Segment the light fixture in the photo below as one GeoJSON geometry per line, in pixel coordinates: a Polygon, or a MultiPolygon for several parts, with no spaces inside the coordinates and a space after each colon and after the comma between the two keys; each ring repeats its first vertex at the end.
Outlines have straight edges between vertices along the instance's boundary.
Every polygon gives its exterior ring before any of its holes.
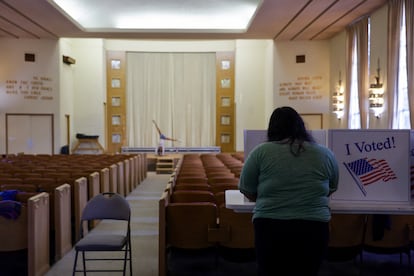
{"type": "Polygon", "coordinates": [[[341,76],[341,72],[339,72],[339,79],[338,83],[335,88],[335,90],[332,97],[333,111],[333,113],[335,113],[337,117],[337,119],[341,119],[343,117],[344,109],[344,88],[342,84],[341,76]]]}
{"type": "Polygon", "coordinates": [[[378,58],[378,63],[377,74],[375,77],[375,83],[371,84],[370,83],[369,96],[369,108],[373,111],[375,116],[378,118],[383,111],[384,101],[384,97],[383,99],[384,93],[383,85],[380,81],[380,61],[378,58]]]}
{"type": "Polygon", "coordinates": [[[159,0],[155,1],[141,0],[119,0],[115,1],[107,0],[47,0],[59,11],[73,22],[84,31],[89,32],[156,32],[160,33],[165,32],[171,33],[184,32],[226,33],[233,32],[241,33],[246,32],[251,22],[264,1],[260,0],[205,1],[183,1],[159,0]]]}

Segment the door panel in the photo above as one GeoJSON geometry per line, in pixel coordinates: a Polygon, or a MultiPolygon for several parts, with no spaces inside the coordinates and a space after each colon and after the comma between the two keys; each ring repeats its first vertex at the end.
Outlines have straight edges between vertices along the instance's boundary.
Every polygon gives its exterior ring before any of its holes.
{"type": "Polygon", "coordinates": [[[22,153],[31,154],[53,154],[53,114],[6,114],[6,125],[7,153],[10,154],[22,153]]]}

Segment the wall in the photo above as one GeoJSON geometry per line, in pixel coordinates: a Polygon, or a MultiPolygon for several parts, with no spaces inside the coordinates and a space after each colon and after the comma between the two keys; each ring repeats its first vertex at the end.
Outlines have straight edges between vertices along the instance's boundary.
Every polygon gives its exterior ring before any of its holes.
{"type": "Polygon", "coordinates": [[[241,40],[236,43],[235,99],[236,103],[236,151],[243,151],[244,147],[244,142],[243,133],[244,129],[262,129],[267,128],[268,119],[273,108],[273,41],[267,40],[241,40]]]}
{"type": "MultiPolygon", "coordinates": [[[[107,50],[120,51],[193,52],[236,51],[236,77],[235,90],[236,112],[236,150],[243,150],[243,129],[263,129],[267,127],[269,117],[274,107],[285,105],[293,106],[301,113],[323,113],[323,128],[346,128],[345,120],[338,121],[331,112],[331,95],[341,72],[343,81],[346,77],[345,68],[345,31],[327,41],[297,41],[275,42],[271,40],[186,40],[181,41],[159,40],[66,39],[56,40],[44,40],[0,39],[0,132],[0,153],[5,152],[5,113],[53,113],[55,117],[55,152],[59,152],[61,146],[67,143],[66,114],[70,119],[70,135],[71,145],[76,142],[75,133],[99,135],[101,144],[105,146],[105,129],[106,79],[105,54],[107,50]],[[30,80],[35,76],[43,76],[50,77],[50,86],[53,91],[53,99],[39,101],[25,99],[22,94],[12,95],[6,93],[6,80],[30,80]],[[282,87],[295,87],[299,83],[302,88],[295,91],[304,92],[295,99],[283,94],[282,87]],[[76,59],[76,64],[68,66],[62,63],[62,55],[68,55],[76,59]],[[36,53],[36,62],[28,63],[23,60],[24,53],[36,53]],[[305,55],[306,63],[296,63],[296,55],[305,55]],[[315,86],[316,91],[310,91],[306,80],[312,81],[311,87],[315,86]],[[299,96],[310,96],[303,98],[299,96]]],[[[387,10],[385,6],[372,15],[372,23],[371,63],[375,63],[380,56],[384,85],[386,78],[386,58],[387,38],[385,34],[387,10]]],[[[386,114],[382,114],[380,118],[370,117],[370,128],[386,128],[386,114]]],[[[369,74],[375,74],[375,67],[369,74]]]]}
{"type": "Polygon", "coordinates": [[[76,134],[80,133],[88,135],[99,135],[99,141],[102,146],[106,147],[105,123],[106,121],[105,109],[106,99],[106,69],[104,44],[104,40],[100,39],[71,39],[73,56],[76,60],[76,64],[73,68],[74,86],[73,97],[75,110],[73,118],[72,145],[76,141],[76,134]]]}
{"type": "MultiPolygon", "coordinates": [[[[74,87],[75,81],[74,72],[74,68],[77,64],[71,65],[60,62],[60,85],[60,111],[59,120],[61,127],[61,135],[60,139],[59,144],[63,146],[72,143],[69,141],[68,143],[68,135],[73,134],[74,126],[73,120],[75,111],[74,104],[74,93],[75,89],[74,87]],[[69,116],[67,121],[66,116],[69,116]]],[[[62,55],[68,56],[73,58],[72,45],[72,40],[68,39],[60,39],[59,41],[60,57],[64,56],[62,55]]],[[[69,137],[72,142],[74,138],[69,137]]]]}
{"type": "Polygon", "coordinates": [[[54,114],[54,151],[59,153],[60,145],[60,124],[59,103],[60,99],[59,86],[60,79],[59,70],[59,45],[57,40],[4,39],[0,39],[0,147],[0,153],[6,153],[5,113],[33,113],[40,114],[45,113],[54,114]],[[25,53],[34,54],[35,58],[34,62],[25,62],[25,53]]]}
{"type": "Polygon", "coordinates": [[[285,106],[290,106],[296,109],[300,113],[322,113],[323,117],[323,128],[329,128],[330,76],[329,51],[330,43],[327,39],[322,41],[295,41],[275,42],[274,75],[274,107],[285,106]],[[305,56],[305,62],[301,63],[297,63],[296,56],[305,56]]]}
{"type": "Polygon", "coordinates": [[[273,41],[269,40],[236,40],[182,41],[158,41],[136,40],[105,40],[105,50],[122,51],[172,52],[205,52],[228,51],[235,51],[236,56],[235,73],[236,129],[236,151],[243,151],[243,130],[253,128],[260,129],[267,125],[266,119],[272,107],[273,98],[273,69],[272,65],[273,55],[273,41]]]}

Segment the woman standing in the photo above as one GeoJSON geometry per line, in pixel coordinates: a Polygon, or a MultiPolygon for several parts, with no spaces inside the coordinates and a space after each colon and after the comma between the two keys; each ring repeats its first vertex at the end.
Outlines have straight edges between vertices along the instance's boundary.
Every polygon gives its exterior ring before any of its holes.
{"type": "Polygon", "coordinates": [[[257,264],[259,276],[293,275],[298,276],[317,275],[328,245],[329,233],[328,224],[331,216],[328,204],[330,195],[338,188],[338,166],[333,154],[329,149],[315,143],[313,138],[307,131],[300,115],[292,107],[281,107],[275,109],[270,119],[267,133],[268,141],[255,147],[246,159],[240,178],[239,189],[248,198],[256,202],[253,218],[257,264]]]}

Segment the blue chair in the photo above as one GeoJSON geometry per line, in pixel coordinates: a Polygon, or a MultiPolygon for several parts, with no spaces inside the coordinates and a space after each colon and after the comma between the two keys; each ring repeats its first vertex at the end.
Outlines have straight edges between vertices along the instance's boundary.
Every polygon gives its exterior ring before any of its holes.
{"type": "Polygon", "coordinates": [[[122,272],[126,276],[127,264],[129,262],[130,275],[132,275],[132,256],[131,247],[130,224],[130,217],[131,213],[130,206],[126,199],[118,193],[101,193],[92,198],[86,205],[82,212],[80,228],[80,239],[75,246],[76,254],[73,269],[73,276],[77,272],[83,272],[84,276],[88,272],[122,272]],[[126,229],[121,234],[117,231],[113,233],[109,233],[105,232],[104,234],[90,232],[84,235],[85,231],[85,225],[89,225],[93,220],[110,220],[123,221],[126,229]],[[123,261],[123,269],[86,269],[86,261],[109,261],[123,261]],[[91,253],[86,256],[86,252],[97,252],[110,251],[118,251],[123,253],[118,257],[105,257],[100,258],[96,257],[91,257],[91,253]],[[78,254],[80,251],[82,254],[82,270],[78,270],[77,266],[78,254]]]}

